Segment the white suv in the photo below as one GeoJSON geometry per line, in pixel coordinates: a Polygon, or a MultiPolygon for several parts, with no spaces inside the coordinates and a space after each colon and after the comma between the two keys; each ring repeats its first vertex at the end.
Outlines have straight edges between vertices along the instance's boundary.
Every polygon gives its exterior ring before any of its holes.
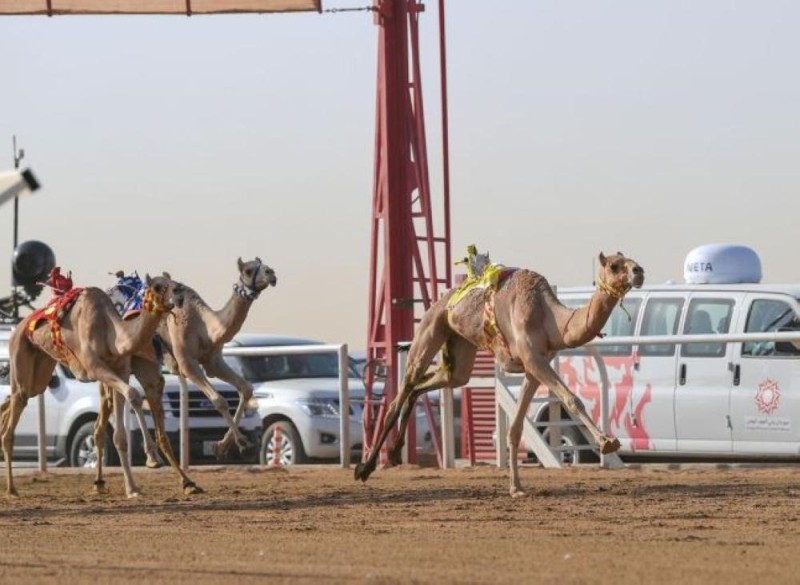
{"type": "MultiPolygon", "coordinates": [[[[279,461],[281,465],[308,463],[314,460],[330,460],[340,457],[340,420],[338,356],[334,352],[322,351],[309,355],[287,354],[264,356],[225,356],[226,362],[254,386],[254,394],[263,423],[263,433],[260,452],[260,463],[268,465],[279,461]],[[280,442],[276,444],[276,431],[280,429],[280,442]]],[[[349,414],[350,424],[350,446],[353,457],[359,457],[362,444],[362,423],[365,389],[355,362],[351,358],[348,384],[351,401],[349,414]]],[[[263,334],[238,334],[227,347],[270,347],[308,345],[318,345],[322,342],[307,339],[263,334]]],[[[417,422],[417,447],[423,452],[432,450],[431,436],[423,413],[418,409],[417,422]]]]}
{"type": "MultiPolygon", "coordinates": [[[[94,447],[93,429],[99,410],[99,392],[97,383],[77,381],[68,369],[57,364],[45,395],[46,452],[48,459],[71,466],[93,467],[96,463],[94,447]]],[[[189,413],[190,457],[193,462],[213,457],[212,444],[222,438],[227,430],[226,423],[206,397],[196,386],[189,384],[189,413]]],[[[29,400],[15,431],[14,459],[32,459],[38,457],[38,423],[39,399],[29,400]]],[[[162,407],[165,413],[165,429],[177,457],[179,451],[180,389],[178,377],[166,373],[162,407]]],[[[8,371],[9,360],[8,347],[10,328],[0,328],[0,403],[10,394],[8,371]]],[[[240,422],[240,428],[254,444],[260,440],[261,420],[255,408],[249,408],[240,422]]],[[[214,386],[227,400],[233,412],[239,402],[239,395],[231,386],[215,381],[214,386]]],[[[133,461],[143,461],[142,436],[134,421],[132,436],[133,461]]],[[[105,456],[110,465],[118,462],[116,450],[113,446],[111,433],[107,433],[105,456]]],[[[153,422],[145,400],[145,417],[149,432],[153,433],[153,422]]],[[[229,454],[232,460],[239,459],[235,449],[229,454]]],[[[131,384],[142,392],[134,379],[131,384]]]]}

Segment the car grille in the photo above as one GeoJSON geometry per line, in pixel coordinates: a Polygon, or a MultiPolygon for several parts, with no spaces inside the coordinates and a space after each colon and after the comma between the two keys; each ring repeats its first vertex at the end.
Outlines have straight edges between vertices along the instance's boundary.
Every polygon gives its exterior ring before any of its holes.
{"type": "MultiPolygon", "coordinates": [[[[221,416],[219,412],[205,394],[199,390],[190,390],[188,394],[189,417],[217,417],[221,416]]],[[[235,413],[240,401],[240,397],[237,390],[217,390],[222,397],[227,401],[231,416],[235,413]]],[[[180,392],[173,392],[168,394],[169,405],[173,416],[180,417],[180,392]]]]}

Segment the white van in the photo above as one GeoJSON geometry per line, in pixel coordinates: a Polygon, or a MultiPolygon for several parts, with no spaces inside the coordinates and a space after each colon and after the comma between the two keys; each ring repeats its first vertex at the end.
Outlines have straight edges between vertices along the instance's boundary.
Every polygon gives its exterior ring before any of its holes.
{"type": "MultiPolygon", "coordinates": [[[[677,457],[796,458],[800,456],[800,342],[701,343],[669,345],[644,344],[599,346],[609,377],[610,434],[621,440],[620,455],[631,457],[677,457]]],[[[663,284],[630,291],[602,330],[607,337],[800,331],[800,284],[786,285],[757,284],[761,277],[760,261],[748,247],[715,244],[696,249],[686,258],[686,284],[663,284]]],[[[596,362],[585,348],[560,352],[559,367],[563,380],[582,400],[595,421],[599,423],[601,382],[596,362]]],[[[585,304],[595,289],[587,287],[558,290],[558,298],[569,307],[585,304]]],[[[545,420],[547,409],[540,406],[534,414],[535,420],[545,420]]],[[[583,439],[575,433],[566,433],[564,443],[583,439]]],[[[575,450],[573,457],[580,462],[588,452],[575,450]]]]}

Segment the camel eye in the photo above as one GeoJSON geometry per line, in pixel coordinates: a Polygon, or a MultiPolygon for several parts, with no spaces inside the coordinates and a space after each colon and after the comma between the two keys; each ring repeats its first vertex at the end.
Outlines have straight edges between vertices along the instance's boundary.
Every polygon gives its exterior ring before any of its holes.
{"type": "Polygon", "coordinates": [[[245,274],[248,276],[251,276],[253,271],[251,270],[253,269],[249,268],[245,270],[245,274]]]}
{"type": "Polygon", "coordinates": [[[611,269],[612,273],[618,273],[620,269],[620,265],[618,262],[614,262],[613,264],[612,262],[611,269]]]}

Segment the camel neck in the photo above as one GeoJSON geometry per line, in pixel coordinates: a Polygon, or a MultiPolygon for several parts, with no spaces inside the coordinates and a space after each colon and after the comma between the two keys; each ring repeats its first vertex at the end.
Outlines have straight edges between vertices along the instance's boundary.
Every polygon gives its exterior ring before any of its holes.
{"type": "Polygon", "coordinates": [[[158,327],[164,313],[162,310],[143,310],[140,314],[138,318],[125,320],[119,319],[120,326],[123,334],[117,336],[116,349],[120,355],[126,355],[132,353],[141,346],[146,343],[150,342],[158,327]]]}
{"type": "Polygon", "coordinates": [[[570,348],[580,346],[590,341],[599,335],[614,308],[621,298],[611,294],[599,286],[595,291],[587,304],[573,311],[566,322],[563,332],[563,339],[565,346],[570,348]]]}
{"type": "Polygon", "coordinates": [[[224,343],[230,340],[241,328],[248,314],[253,301],[245,298],[236,292],[234,292],[221,310],[214,312],[217,322],[215,327],[210,330],[213,343],[224,343]]]}

